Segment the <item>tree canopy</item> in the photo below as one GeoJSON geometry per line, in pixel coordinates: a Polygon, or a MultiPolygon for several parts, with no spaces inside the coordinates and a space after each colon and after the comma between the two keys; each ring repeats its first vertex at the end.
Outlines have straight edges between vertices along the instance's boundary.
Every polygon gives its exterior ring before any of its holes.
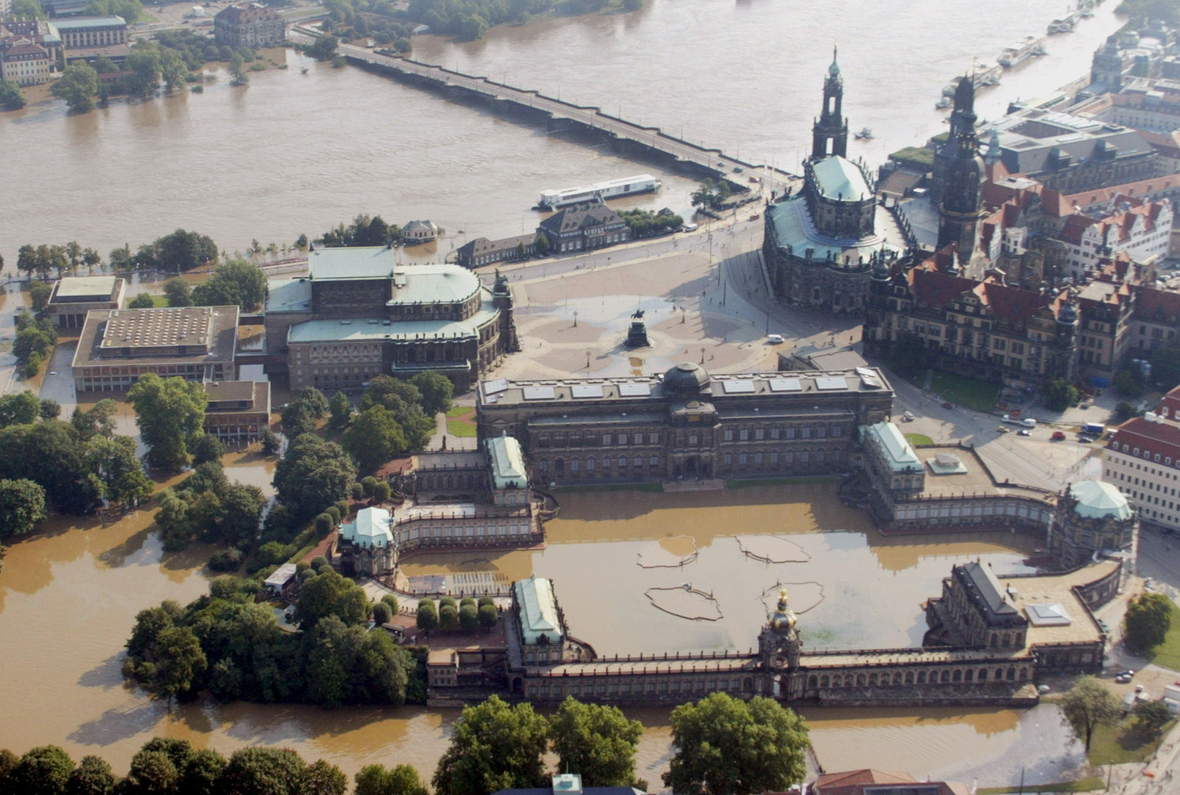
{"type": "Polygon", "coordinates": [[[258,266],[246,260],[232,259],[218,265],[209,280],[194,287],[191,292],[191,303],[197,306],[220,306],[237,305],[247,312],[260,307],[265,299],[267,284],[266,276],[258,266]]]}
{"type": "Polygon", "coordinates": [[[448,748],[440,760],[432,781],[436,795],[489,795],[506,788],[530,788],[543,786],[546,780],[543,758],[547,746],[548,722],[526,702],[510,706],[494,694],[479,705],[464,707],[461,717],[455,724],[448,748]]]}
{"type": "Polygon", "coordinates": [[[28,534],[38,524],[47,518],[45,494],[43,487],[30,480],[21,478],[13,480],[0,480],[0,540],[9,541],[13,538],[28,534]]]}
{"type": "Polygon", "coordinates": [[[329,247],[346,247],[385,246],[398,242],[401,237],[401,229],[395,225],[390,225],[379,215],[372,217],[366,214],[356,215],[350,225],[339,224],[315,240],[317,244],[329,247]]]}
{"type": "Polygon", "coordinates": [[[361,472],[372,472],[389,460],[402,454],[407,448],[406,439],[401,426],[392,413],[379,404],[362,412],[353,419],[342,440],[344,449],[357,461],[361,472]]]}
{"type": "Polygon", "coordinates": [[[186,466],[190,460],[187,444],[203,431],[204,415],[208,399],[202,384],[175,377],[164,379],[152,372],[139,377],[128,393],[128,400],[134,408],[143,441],[148,447],[147,460],[151,466],[176,472],[186,466]]]}
{"type": "Polygon", "coordinates": [[[1118,719],[1120,712],[1118,701],[1109,689],[1092,676],[1078,677],[1072,689],[1059,701],[1064,720],[1076,738],[1084,744],[1087,754],[1089,750],[1094,730],[1099,726],[1112,724],[1118,719]]]}
{"type": "Polygon", "coordinates": [[[1138,654],[1146,653],[1163,642],[1171,623],[1172,602],[1160,593],[1146,592],[1128,602],[1124,620],[1124,639],[1128,649],[1138,654]]]}
{"type": "Polygon", "coordinates": [[[288,446],[284,456],[277,465],[273,480],[279,501],[290,510],[297,521],[309,519],[348,495],[350,486],[356,479],[357,470],[350,456],[336,443],[328,442],[313,434],[305,434],[295,438],[288,446]]]}
{"type": "Polygon", "coordinates": [[[673,753],[669,772],[663,775],[664,783],[678,793],[689,795],[745,795],[767,791],[781,791],[804,780],[806,773],[806,750],[809,744],[807,724],[797,714],[769,698],[756,697],[747,702],[714,692],[699,702],[682,704],[672,711],[673,753]]]}
{"type": "Polygon", "coordinates": [[[559,757],[559,769],[579,772],[584,786],[613,787],[627,787],[635,783],[635,753],[644,729],[639,721],[627,719],[617,707],[582,703],[568,696],[558,710],[551,716],[549,729],[553,752],[559,757]]]}
{"type": "Polygon", "coordinates": [[[70,111],[76,113],[88,112],[94,108],[94,98],[99,90],[98,75],[95,69],[85,63],[75,62],[67,66],[60,77],[53,85],[51,89],[53,96],[65,100],[70,111]]]}

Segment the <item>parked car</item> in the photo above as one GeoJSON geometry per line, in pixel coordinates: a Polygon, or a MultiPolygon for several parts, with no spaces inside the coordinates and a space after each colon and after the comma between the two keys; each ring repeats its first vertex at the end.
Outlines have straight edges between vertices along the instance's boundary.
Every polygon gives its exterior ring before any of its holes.
{"type": "Polygon", "coordinates": [[[1001,425],[996,427],[996,431],[1001,434],[1006,433],[1010,430],[1008,427],[1001,425]]]}
{"type": "Polygon", "coordinates": [[[1066,437],[1063,431],[1054,431],[1051,437],[1051,441],[1065,441],[1066,437]]]}
{"type": "Polygon", "coordinates": [[[1088,444],[1093,442],[1095,440],[1091,437],[1086,435],[1080,435],[1079,438],[1079,442],[1084,444],[1088,444]]]}
{"type": "Polygon", "coordinates": [[[750,220],[756,220],[760,219],[760,213],[754,213],[750,215],[750,220]]]}
{"type": "Polygon", "coordinates": [[[768,334],[767,337],[767,342],[770,344],[780,344],[784,342],[784,337],[780,334],[768,334]]]}
{"type": "Polygon", "coordinates": [[[1018,431],[1019,435],[1022,436],[1026,437],[1031,435],[1031,431],[1026,428],[1024,428],[1018,431]]]}
{"type": "Polygon", "coordinates": [[[901,417],[903,422],[911,422],[915,419],[915,415],[909,411],[905,411],[901,417]]]}
{"type": "Polygon", "coordinates": [[[1020,419],[1020,424],[1027,428],[1034,428],[1037,424],[1037,420],[1033,418],[1027,418],[1027,417],[1021,420],[1020,419]]]}

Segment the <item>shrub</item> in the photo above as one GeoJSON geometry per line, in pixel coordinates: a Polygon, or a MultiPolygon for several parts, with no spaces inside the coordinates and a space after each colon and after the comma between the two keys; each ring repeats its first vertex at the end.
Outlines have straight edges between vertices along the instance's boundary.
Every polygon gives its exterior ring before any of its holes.
{"type": "Polygon", "coordinates": [[[234,571],[240,566],[242,559],[242,552],[236,548],[226,549],[215,553],[209,558],[208,566],[212,571],[219,572],[227,572],[234,571]]]}
{"type": "Polygon", "coordinates": [[[394,613],[399,612],[399,603],[397,597],[393,594],[386,594],[382,596],[381,601],[389,606],[394,613]]]}
{"type": "Polygon", "coordinates": [[[388,623],[392,617],[393,612],[388,604],[383,601],[376,603],[373,607],[373,617],[375,622],[380,625],[388,623]]]}
{"type": "Polygon", "coordinates": [[[350,488],[350,496],[355,501],[361,501],[366,497],[365,488],[361,483],[357,482],[352,484],[350,488]]]}

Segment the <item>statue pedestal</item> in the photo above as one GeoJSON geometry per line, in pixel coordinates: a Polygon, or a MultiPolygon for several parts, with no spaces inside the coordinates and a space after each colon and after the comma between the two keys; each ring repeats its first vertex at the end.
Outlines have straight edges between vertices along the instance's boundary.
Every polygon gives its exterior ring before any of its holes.
{"type": "Polygon", "coordinates": [[[650,347],[645,324],[642,319],[633,319],[629,328],[627,337],[624,343],[625,347],[631,349],[645,347],[650,347]]]}

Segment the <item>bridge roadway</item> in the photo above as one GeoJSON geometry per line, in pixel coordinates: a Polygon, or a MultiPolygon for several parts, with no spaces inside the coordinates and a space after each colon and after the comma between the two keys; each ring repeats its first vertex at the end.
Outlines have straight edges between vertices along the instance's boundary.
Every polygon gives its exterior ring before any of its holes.
{"type": "Polygon", "coordinates": [[[385,56],[354,45],[340,45],[339,52],[351,62],[365,64],[380,71],[393,72],[444,90],[458,90],[486,98],[494,103],[509,103],[548,117],[548,129],[555,132],[573,128],[589,129],[605,134],[616,142],[627,142],[641,150],[660,152],[673,158],[679,166],[716,176],[725,176],[735,184],[749,189],[748,179],[737,175],[744,174],[761,179],[762,187],[782,193],[788,187],[797,188],[802,179],[785,171],[727,156],[719,149],[707,148],[664,133],[657,127],[645,127],[604,113],[597,107],[576,105],[530,90],[517,88],[482,77],[470,75],[410,59],[385,56]]]}

